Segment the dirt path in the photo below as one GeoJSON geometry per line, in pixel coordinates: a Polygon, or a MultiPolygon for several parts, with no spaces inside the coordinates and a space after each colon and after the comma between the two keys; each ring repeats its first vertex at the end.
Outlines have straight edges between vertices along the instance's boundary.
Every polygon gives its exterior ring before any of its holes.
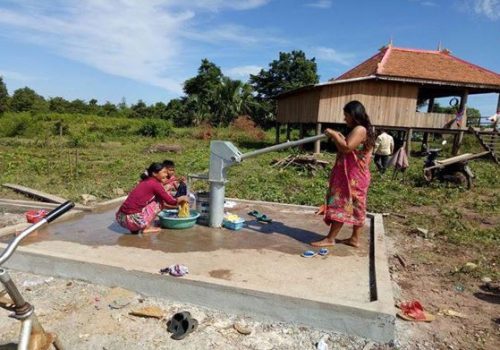
{"type": "Polygon", "coordinates": [[[403,228],[399,222],[392,220],[385,223],[391,245],[388,250],[392,252],[389,256],[391,275],[393,280],[396,303],[399,301],[416,299],[420,300],[425,309],[436,316],[435,322],[427,323],[415,323],[398,320],[397,327],[399,340],[406,348],[415,349],[500,349],[500,289],[495,281],[487,283],[480,280],[488,277],[487,272],[498,268],[495,256],[499,252],[477,251],[472,247],[459,247],[447,243],[441,239],[425,239],[403,228]],[[473,261],[474,265],[465,265],[473,261]]]}

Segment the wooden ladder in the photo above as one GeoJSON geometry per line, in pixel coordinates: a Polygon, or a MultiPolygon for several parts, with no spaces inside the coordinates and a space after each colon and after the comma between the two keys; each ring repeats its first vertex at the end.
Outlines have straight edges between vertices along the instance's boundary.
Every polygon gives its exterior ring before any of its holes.
{"type": "Polygon", "coordinates": [[[482,132],[478,131],[472,127],[469,127],[469,131],[473,133],[476,137],[483,148],[487,151],[489,151],[492,157],[497,164],[500,164],[500,136],[497,129],[495,129],[490,132],[482,132]]]}

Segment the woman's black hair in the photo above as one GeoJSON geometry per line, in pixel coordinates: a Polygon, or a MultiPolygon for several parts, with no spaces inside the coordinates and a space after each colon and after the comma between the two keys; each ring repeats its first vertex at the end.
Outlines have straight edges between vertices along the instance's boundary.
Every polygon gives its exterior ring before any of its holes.
{"type": "Polygon", "coordinates": [[[162,164],[163,164],[164,167],[169,168],[175,168],[175,163],[171,160],[164,160],[162,164]]]}
{"type": "Polygon", "coordinates": [[[353,119],[356,124],[365,127],[367,134],[365,139],[364,144],[367,149],[372,149],[375,144],[375,130],[370,121],[370,119],[366,112],[365,108],[362,103],[356,100],[354,100],[344,105],[343,111],[347,114],[353,119]]]}
{"type": "Polygon", "coordinates": [[[161,171],[161,170],[166,167],[161,163],[156,162],[152,163],[150,165],[140,176],[141,179],[144,180],[154,175],[153,174],[153,173],[157,173],[161,171]]]}

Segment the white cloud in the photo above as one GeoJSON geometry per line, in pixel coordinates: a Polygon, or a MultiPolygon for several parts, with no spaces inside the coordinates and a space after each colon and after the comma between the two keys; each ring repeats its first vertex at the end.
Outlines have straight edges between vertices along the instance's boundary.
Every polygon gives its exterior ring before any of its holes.
{"type": "Polygon", "coordinates": [[[227,69],[224,69],[224,74],[232,78],[239,79],[248,79],[249,75],[252,74],[256,75],[255,74],[259,73],[262,68],[262,67],[254,65],[247,65],[243,66],[239,66],[227,69]]]}
{"type": "Polygon", "coordinates": [[[330,61],[338,63],[347,66],[352,64],[352,61],[355,55],[351,53],[343,53],[339,52],[334,49],[325,47],[318,47],[313,50],[314,55],[318,60],[330,61]]]}
{"type": "Polygon", "coordinates": [[[474,0],[471,4],[476,14],[483,15],[492,20],[496,20],[500,19],[500,0],[474,0]]]}
{"type": "Polygon", "coordinates": [[[285,43],[286,41],[278,37],[273,36],[266,32],[258,29],[249,30],[249,28],[233,24],[222,24],[212,29],[206,30],[202,32],[195,30],[196,31],[185,30],[182,36],[189,39],[212,44],[219,44],[221,41],[242,46],[249,46],[270,43],[285,43]]]}
{"type": "Polygon", "coordinates": [[[314,2],[310,2],[306,4],[307,7],[311,7],[320,8],[324,9],[329,8],[332,6],[332,1],[330,0],[318,0],[314,2]]]}
{"type": "Polygon", "coordinates": [[[412,2],[418,2],[420,5],[429,7],[433,7],[438,6],[436,2],[427,0],[409,0],[412,2]]]}
{"type": "Polygon", "coordinates": [[[11,80],[13,80],[25,83],[40,79],[37,77],[19,72],[0,68],[0,77],[4,77],[4,83],[6,79],[11,80]]]}
{"type": "Polygon", "coordinates": [[[229,1],[225,0],[175,0],[170,2],[175,4],[175,5],[180,7],[184,6],[201,8],[203,9],[215,11],[220,10],[225,8],[237,10],[246,10],[255,8],[263,6],[270,2],[270,0],[233,0],[229,1]]]}
{"type": "Polygon", "coordinates": [[[220,25],[208,31],[198,28],[196,21],[197,13],[201,11],[234,10],[245,10],[265,5],[269,0],[230,1],[214,0],[156,0],[144,1],[116,0],[112,2],[101,0],[39,2],[31,0],[19,0],[0,3],[0,30],[17,40],[30,42],[49,49],[57,54],[88,65],[106,73],[128,78],[163,88],[171,92],[180,94],[182,90],[182,83],[186,78],[181,72],[186,63],[186,52],[194,46],[188,39],[202,41],[211,40],[215,44],[222,46],[229,42],[235,47],[249,45],[258,45],[265,37],[262,30],[260,35],[252,35],[255,31],[242,26],[220,25]]]}

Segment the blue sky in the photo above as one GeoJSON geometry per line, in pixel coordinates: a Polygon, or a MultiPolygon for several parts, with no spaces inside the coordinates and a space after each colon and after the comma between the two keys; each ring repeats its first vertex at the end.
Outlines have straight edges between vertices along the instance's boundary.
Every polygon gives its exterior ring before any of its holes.
{"type": "MultiPolygon", "coordinates": [[[[17,88],[29,86],[45,97],[63,96],[67,99],[96,99],[101,103],[108,101],[119,103],[124,97],[129,105],[142,98],[146,103],[165,102],[182,94],[182,82],[195,75],[202,58],[207,58],[222,68],[224,74],[246,81],[249,73],[256,73],[278,57],[279,51],[303,50],[309,58],[316,57],[321,82],[337,76],[368,58],[392,39],[394,46],[435,50],[440,43],[456,56],[496,72],[500,72],[500,0],[380,0],[376,1],[328,0],[122,0],[46,0],[0,0],[0,72],[11,94],[17,88]]],[[[469,97],[469,105],[480,109],[482,115],[492,115],[496,110],[497,94],[469,97]]]]}

